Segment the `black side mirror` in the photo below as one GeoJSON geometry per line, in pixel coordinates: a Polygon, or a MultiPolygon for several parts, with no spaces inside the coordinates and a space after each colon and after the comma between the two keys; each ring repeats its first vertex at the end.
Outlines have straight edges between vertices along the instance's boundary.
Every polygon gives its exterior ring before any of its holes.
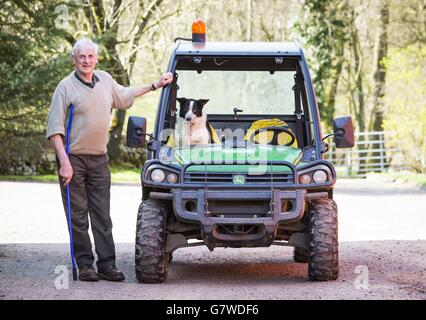
{"type": "Polygon", "coordinates": [[[147,123],[146,118],[141,117],[137,117],[131,116],[128,120],[127,130],[126,141],[127,146],[130,147],[136,148],[145,147],[146,143],[146,127],[147,123]]]}
{"type": "Polygon", "coordinates": [[[353,125],[351,117],[340,117],[342,118],[337,118],[333,120],[333,126],[334,136],[336,148],[350,148],[354,146],[354,140],[355,142],[353,125]]]}

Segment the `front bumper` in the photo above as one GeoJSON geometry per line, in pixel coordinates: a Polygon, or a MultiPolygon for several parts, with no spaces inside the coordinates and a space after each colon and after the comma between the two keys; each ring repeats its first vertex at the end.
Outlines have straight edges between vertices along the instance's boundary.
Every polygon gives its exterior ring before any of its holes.
{"type": "Polygon", "coordinates": [[[241,190],[237,193],[217,190],[194,190],[190,191],[184,190],[175,190],[171,193],[159,192],[150,192],[150,198],[162,200],[168,200],[173,202],[174,213],[178,220],[191,223],[195,223],[199,225],[202,238],[207,246],[211,249],[221,246],[226,247],[263,247],[271,245],[276,237],[276,233],[280,223],[290,223],[302,219],[304,214],[306,201],[329,197],[329,193],[326,191],[306,193],[306,190],[286,191],[279,190],[267,191],[256,191],[252,192],[245,190],[241,190]],[[243,208],[247,206],[247,201],[271,201],[272,211],[265,215],[253,215],[250,217],[237,217],[230,215],[219,215],[209,211],[209,201],[219,200],[223,202],[230,201],[236,201],[240,203],[243,208]],[[221,233],[218,226],[224,225],[235,226],[249,226],[258,227],[258,231],[250,234],[243,234],[231,235],[221,233]],[[282,210],[282,205],[280,208],[280,202],[289,200],[296,204],[291,210],[282,210]],[[188,210],[185,204],[189,201],[193,201],[195,205],[192,210],[188,210]]]}
{"type": "Polygon", "coordinates": [[[273,181],[261,184],[257,183],[238,185],[226,183],[188,183],[183,180],[187,166],[180,171],[180,182],[173,185],[159,184],[153,184],[148,178],[147,174],[142,176],[143,185],[150,189],[150,198],[172,200],[175,215],[178,220],[199,225],[202,238],[209,247],[224,246],[234,247],[245,246],[266,246],[271,245],[275,238],[279,224],[297,222],[302,219],[305,211],[305,203],[312,199],[329,197],[329,193],[335,182],[335,173],[333,167],[324,161],[319,162],[300,168],[307,171],[311,166],[326,165],[331,173],[331,178],[328,182],[321,184],[302,185],[298,182],[298,171],[293,165],[288,164],[292,174],[291,181],[285,183],[273,181]],[[254,232],[221,232],[225,228],[236,228],[240,227],[245,229],[256,228],[254,232]]]}
{"type": "Polygon", "coordinates": [[[277,226],[282,222],[299,220],[303,215],[305,208],[305,190],[291,191],[282,191],[278,190],[266,191],[249,191],[245,190],[229,192],[218,190],[207,190],[200,189],[196,191],[173,190],[173,205],[176,217],[181,220],[199,224],[201,228],[203,238],[208,241],[239,242],[246,241],[250,241],[252,245],[259,245],[266,246],[272,244],[275,237],[277,226]],[[222,215],[218,215],[208,210],[210,201],[233,202],[240,202],[243,207],[245,201],[263,201],[270,202],[271,211],[264,216],[256,217],[238,217],[222,215]],[[217,226],[221,225],[231,225],[260,226],[257,233],[247,234],[230,235],[219,232],[217,226]],[[295,204],[287,211],[282,210],[282,201],[290,201],[295,204]],[[187,205],[190,202],[196,206],[190,212],[187,205]]]}
{"type": "Polygon", "coordinates": [[[265,191],[233,190],[233,192],[217,190],[210,190],[206,191],[202,189],[194,191],[179,190],[172,190],[173,200],[173,206],[177,217],[184,221],[193,222],[197,222],[203,225],[212,226],[219,223],[245,224],[249,224],[253,223],[253,219],[256,219],[256,223],[260,223],[266,225],[275,225],[283,221],[299,220],[302,216],[304,211],[305,198],[306,190],[290,191],[283,191],[279,190],[265,191]],[[209,201],[211,200],[230,201],[240,201],[242,206],[246,200],[253,201],[270,201],[272,210],[269,217],[248,218],[222,217],[213,217],[211,212],[207,210],[209,201]],[[288,211],[282,211],[282,201],[291,201],[296,204],[288,211]],[[186,209],[185,205],[189,200],[196,205],[195,210],[190,211],[186,209]]]}

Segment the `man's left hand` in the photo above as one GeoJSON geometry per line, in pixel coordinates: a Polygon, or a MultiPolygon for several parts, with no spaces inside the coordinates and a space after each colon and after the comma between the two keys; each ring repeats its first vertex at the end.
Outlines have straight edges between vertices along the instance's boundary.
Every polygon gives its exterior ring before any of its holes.
{"type": "Polygon", "coordinates": [[[173,74],[170,72],[166,72],[168,73],[164,73],[160,78],[155,84],[155,85],[157,89],[165,86],[169,84],[173,81],[173,74]]]}

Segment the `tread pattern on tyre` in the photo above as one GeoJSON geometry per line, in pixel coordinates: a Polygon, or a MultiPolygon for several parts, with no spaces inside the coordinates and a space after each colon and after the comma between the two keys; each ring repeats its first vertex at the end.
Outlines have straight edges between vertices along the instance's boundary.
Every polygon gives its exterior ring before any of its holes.
{"type": "Polygon", "coordinates": [[[308,272],[310,280],[317,281],[325,281],[337,279],[339,270],[338,255],[338,211],[336,203],[330,199],[321,199],[311,202],[309,216],[309,251],[308,272]]]}
{"type": "Polygon", "coordinates": [[[160,283],[165,281],[167,276],[168,258],[165,252],[166,240],[166,229],[167,207],[160,201],[149,199],[142,202],[139,207],[137,221],[135,247],[135,269],[136,277],[139,282],[150,283],[160,283]]]}

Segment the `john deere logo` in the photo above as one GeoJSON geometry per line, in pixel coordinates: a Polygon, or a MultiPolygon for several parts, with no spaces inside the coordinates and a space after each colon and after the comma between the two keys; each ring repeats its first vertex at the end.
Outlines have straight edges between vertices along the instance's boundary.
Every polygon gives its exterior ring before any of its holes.
{"type": "Polygon", "coordinates": [[[245,182],[245,177],[242,175],[234,175],[233,178],[233,183],[236,184],[244,184],[245,182]]]}

